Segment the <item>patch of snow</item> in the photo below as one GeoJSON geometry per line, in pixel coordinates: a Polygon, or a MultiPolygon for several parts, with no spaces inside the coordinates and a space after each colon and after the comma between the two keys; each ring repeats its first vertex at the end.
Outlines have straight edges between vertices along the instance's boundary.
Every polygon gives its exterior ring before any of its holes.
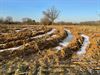
{"type": "Polygon", "coordinates": [[[23,46],[20,46],[16,47],[5,49],[0,50],[0,52],[12,50],[12,51],[15,50],[19,49],[23,46]]]}
{"type": "Polygon", "coordinates": [[[67,31],[68,36],[66,36],[66,37],[63,41],[58,44],[60,45],[56,47],[57,50],[61,50],[62,48],[67,46],[73,38],[73,36],[70,31],[70,30],[64,29],[66,33],[67,31]],[[62,46],[62,47],[61,48],[61,46],[62,46]]]}
{"type": "Polygon", "coordinates": [[[56,48],[57,50],[61,50],[63,48],[61,46],[57,46],[56,48]]]}
{"type": "MultiPolygon", "coordinates": [[[[45,36],[47,33],[49,35],[55,32],[56,30],[57,29],[52,29],[52,30],[48,32],[45,34],[39,35],[31,38],[39,38],[45,36]]],[[[0,50],[0,52],[6,51],[9,50],[15,50],[20,49],[23,45],[20,46],[11,48],[9,48],[0,50]]],[[[29,45],[27,43],[24,45],[29,45]]]]}
{"type": "Polygon", "coordinates": [[[38,35],[34,37],[32,37],[32,39],[37,38],[43,37],[43,36],[52,34],[53,33],[57,30],[55,29],[53,29],[45,34],[38,35]]]}
{"type": "Polygon", "coordinates": [[[46,39],[47,40],[51,40],[51,39],[56,37],[58,35],[52,35],[52,36],[46,39]]]}
{"type": "Polygon", "coordinates": [[[89,37],[83,34],[81,35],[84,39],[82,46],[80,49],[77,53],[79,55],[85,54],[86,53],[86,49],[89,43],[90,43],[89,38],[89,37]]]}
{"type": "Polygon", "coordinates": [[[50,37],[56,37],[58,35],[53,35],[50,37]]]}
{"type": "Polygon", "coordinates": [[[20,32],[22,30],[15,30],[16,32],[20,32]]]}
{"type": "Polygon", "coordinates": [[[55,32],[56,30],[57,29],[53,29],[50,31],[46,33],[49,35],[55,32]]]}

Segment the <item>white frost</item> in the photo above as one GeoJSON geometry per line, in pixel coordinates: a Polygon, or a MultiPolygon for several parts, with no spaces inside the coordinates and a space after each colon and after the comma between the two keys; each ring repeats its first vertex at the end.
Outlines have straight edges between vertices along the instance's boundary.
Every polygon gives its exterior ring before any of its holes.
{"type": "Polygon", "coordinates": [[[15,50],[19,49],[23,46],[20,46],[16,47],[5,49],[0,50],[0,52],[12,50],[12,51],[15,50]]]}
{"type": "MultiPolygon", "coordinates": [[[[56,30],[57,29],[52,29],[52,30],[46,33],[46,34],[38,35],[34,37],[31,38],[39,38],[45,36],[47,34],[49,35],[55,32],[56,30]]],[[[11,51],[19,49],[24,46],[22,44],[21,46],[9,48],[0,50],[0,52],[6,51],[9,50],[13,50],[11,51]]],[[[26,43],[25,45],[27,45],[26,43]]]]}
{"type": "Polygon", "coordinates": [[[57,29],[53,29],[50,31],[46,33],[49,35],[55,32],[56,30],[57,29]]]}
{"type": "Polygon", "coordinates": [[[73,36],[70,31],[70,30],[65,29],[66,33],[67,31],[68,36],[66,36],[66,37],[63,41],[58,44],[60,45],[56,47],[57,50],[61,50],[62,48],[67,46],[70,42],[72,40],[73,36]]]}
{"type": "Polygon", "coordinates": [[[16,32],[20,32],[22,30],[15,30],[16,32]]]}
{"type": "Polygon", "coordinates": [[[89,38],[89,37],[83,34],[81,35],[84,39],[82,46],[80,49],[77,53],[79,55],[85,54],[86,53],[86,49],[89,43],[90,43],[89,38]]]}
{"type": "Polygon", "coordinates": [[[31,38],[33,39],[34,38],[38,38],[42,37],[46,35],[49,35],[55,32],[56,30],[57,29],[52,29],[52,30],[46,33],[47,34],[38,35],[34,37],[31,38]]]}
{"type": "Polygon", "coordinates": [[[57,50],[61,50],[63,48],[61,46],[57,46],[56,48],[57,50]]]}

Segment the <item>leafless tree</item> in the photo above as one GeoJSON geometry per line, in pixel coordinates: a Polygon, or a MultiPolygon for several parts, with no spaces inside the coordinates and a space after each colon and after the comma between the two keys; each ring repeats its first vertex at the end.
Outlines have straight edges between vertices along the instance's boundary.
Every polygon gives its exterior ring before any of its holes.
{"type": "Polygon", "coordinates": [[[43,17],[41,20],[41,24],[48,25],[51,23],[49,19],[47,17],[43,17]]]}
{"type": "Polygon", "coordinates": [[[53,24],[55,20],[56,19],[57,19],[59,15],[59,11],[54,7],[52,7],[50,8],[45,11],[43,11],[43,13],[52,23],[53,24]]]}
{"type": "Polygon", "coordinates": [[[30,18],[22,18],[22,22],[26,24],[33,24],[33,20],[30,18]]]}
{"type": "Polygon", "coordinates": [[[13,18],[11,16],[7,16],[5,20],[5,22],[9,23],[12,22],[13,22],[13,18]]]}
{"type": "Polygon", "coordinates": [[[3,23],[4,20],[3,17],[0,17],[0,23],[3,23]]]}

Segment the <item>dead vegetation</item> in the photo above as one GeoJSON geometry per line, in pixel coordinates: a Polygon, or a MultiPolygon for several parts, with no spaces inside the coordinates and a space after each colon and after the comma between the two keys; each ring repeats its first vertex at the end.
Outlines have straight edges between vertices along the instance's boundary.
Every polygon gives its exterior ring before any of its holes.
{"type": "Polygon", "coordinates": [[[54,74],[54,75],[59,73],[63,75],[65,74],[74,75],[72,74],[79,75],[89,75],[93,74],[95,75],[99,75],[99,73],[97,73],[98,68],[100,65],[100,44],[99,33],[96,32],[100,32],[99,26],[60,26],[40,26],[36,28],[34,26],[30,26],[28,30],[28,28],[23,30],[20,28],[25,28],[29,26],[18,26],[14,27],[12,26],[9,28],[10,27],[6,28],[9,29],[15,30],[18,29],[23,31],[16,32],[15,34],[9,32],[8,34],[1,34],[0,37],[4,37],[2,38],[0,38],[1,40],[0,49],[12,48],[13,47],[19,46],[23,45],[22,46],[20,49],[12,51],[6,51],[0,52],[0,73],[1,75],[6,74],[11,74],[15,75],[26,74],[30,75],[34,74],[36,75],[40,73],[43,74],[54,74]],[[64,32],[64,28],[66,28],[70,30],[74,36],[73,40],[69,43],[67,47],[65,47],[61,50],[57,51],[54,47],[58,45],[58,42],[62,41],[66,36],[69,36],[64,32]],[[78,57],[76,54],[76,53],[81,47],[84,40],[84,38],[79,35],[81,34],[85,34],[89,36],[90,38],[90,43],[88,47],[86,49],[86,55],[85,53],[83,58],[77,59],[78,57]],[[52,30],[53,29],[57,29],[55,32],[49,35],[48,36],[46,33],[52,30]],[[34,37],[39,35],[43,35],[44,34],[46,34],[45,36],[39,37],[40,38],[31,39],[29,38],[34,37]],[[2,39],[4,39],[4,41],[2,41],[2,39]],[[75,60],[76,58],[77,60],[75,60]],[[91,73],[90,71],[91,69],[91,73]]]}

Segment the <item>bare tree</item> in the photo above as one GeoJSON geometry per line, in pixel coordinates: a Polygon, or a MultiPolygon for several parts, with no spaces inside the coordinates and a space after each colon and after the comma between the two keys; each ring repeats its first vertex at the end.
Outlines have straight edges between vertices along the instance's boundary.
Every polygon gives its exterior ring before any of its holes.
{"type": "Polygon", "coordinates": [[[43,17],[41,20],[41,24],[48,25],[51,23],[49,19],[47,17],[43,17]]]}
{"type": "Polygon", "coordinates": [[[22,22],[28,24],[32,24],[33,22],[34,21],[30,18],[22,18],[22,22]]]}
{"type": "Polygon", "coordinates": [[[57,19],[59,15],[59,11],[54,7],[52,7],[50,8],[45,11],[43,11],[43,13],[52,23],[53,24],[55,19],[57,19]]]}
{"type": "Polygon", "coordinates": [[[9,23],[12,22],[13,22],[13,18],[11,16],[7,16],[5,20],[5,22],[9,23]]]}
{"type": "Polygon", "coordinates": [[[3,23],[4,20],[3,17],[0,17],[0,23],[3,23]]]}

